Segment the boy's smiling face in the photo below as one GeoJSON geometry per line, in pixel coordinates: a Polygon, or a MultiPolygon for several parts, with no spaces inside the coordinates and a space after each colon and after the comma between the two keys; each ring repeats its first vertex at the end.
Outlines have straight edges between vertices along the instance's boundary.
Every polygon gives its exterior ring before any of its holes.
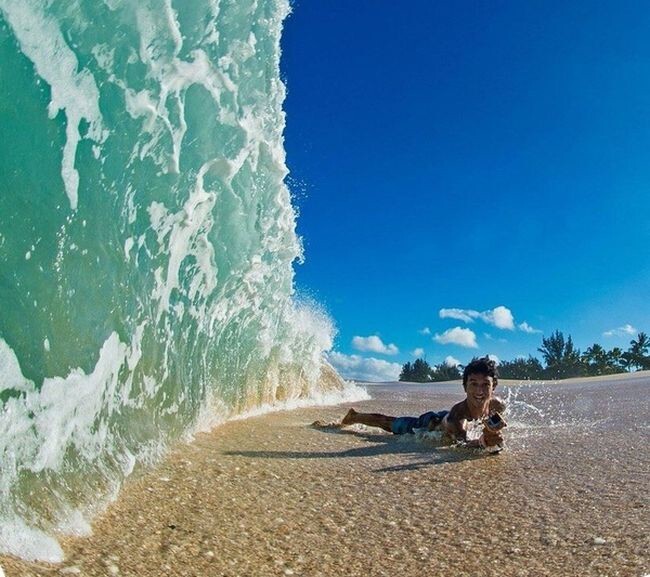
{"type": "Polygon", "coordinates": [[[468,375],[465,389],[467,397],[467,401],[471,412],[481,416],[485,411],[489,402],[492,397],[494,386],[494,381],[492,377],[481,374],[474,373],[468,375]]]}

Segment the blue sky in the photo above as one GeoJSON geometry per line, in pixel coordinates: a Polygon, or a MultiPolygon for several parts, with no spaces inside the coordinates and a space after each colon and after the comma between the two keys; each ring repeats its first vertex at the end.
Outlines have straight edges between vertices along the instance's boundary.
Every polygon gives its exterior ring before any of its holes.
{"type": "Polygon", "coordinates": [[[394,378],[401,364],[420,354],[435,365],[450,357],[464,363],[477,355],[492,354],[504,360],[536,353],[543,336],[560,329],[583,350],[594,343],[626,348],[638,331],[650,331],[650,6],[646,2],[448,1],[413,0],[405,5],[385,0],[331,1],[296,0],[283,34],[282,72],[287,86],[285,143],[290,184],[299,212],[298,231],[304,241],[305,263],[296,267],[297,290],[318,300],[333,318],[339,330],[331,360],[345,376],[381,380],[394,378]]]}

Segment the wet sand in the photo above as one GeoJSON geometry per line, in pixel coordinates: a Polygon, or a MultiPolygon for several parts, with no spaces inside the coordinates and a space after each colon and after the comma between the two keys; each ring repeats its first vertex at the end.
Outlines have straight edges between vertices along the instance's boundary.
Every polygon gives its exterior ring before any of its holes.
{"type": "MultiPolygon", "coordinates": [[[[312,427],[312,421],[338,422],[350,405],[296,410],[228,423],[178,448],[158,468],[127,483],[118,500],[95,523],[92,537],[63,540],[67,560],[57,566],[3,558],[0,563],[8,577],[20,575],[238,576],[392,576],[396,575],[529,576],[644,576],[650,573],[650,450],[650,374],[512,388],[506,451],[495,457],[357,426],[346,430],[312,427]]],[[[359,410],[411,415],[446,408],[463,397],[460,384],[368,387],[373,399],[353,405],[359,410]]]]}

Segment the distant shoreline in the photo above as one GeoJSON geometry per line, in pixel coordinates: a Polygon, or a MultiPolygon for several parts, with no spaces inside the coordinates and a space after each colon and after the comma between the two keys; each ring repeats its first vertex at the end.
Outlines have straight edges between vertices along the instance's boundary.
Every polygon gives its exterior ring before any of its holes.
{"type": "MultiPolygon", "coordinates": [[[[613,374],[581,377],[573,377],[565,379],[535,379],[529,380],[507,379],[499,379],[499,384],[504,385],[513,386],[521,384],[552,384],[586,382],[596,382],[604,380],[622,380],[650,378],[650,370],[645,371],[627,372],[613,374]]],[[[423,382],[401,381],[385,381],[377,382],[352,380],[357,386],[376,386],[380,385],[384,386],[397,385],[444,385],[463,384],[460,379],[449,381],[435,381],[423,382]]]]}

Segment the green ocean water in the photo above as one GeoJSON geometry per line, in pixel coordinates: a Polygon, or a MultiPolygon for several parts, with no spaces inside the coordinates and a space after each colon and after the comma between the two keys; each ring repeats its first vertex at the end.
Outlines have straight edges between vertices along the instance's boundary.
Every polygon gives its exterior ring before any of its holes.
{"type": "Polygon", "coordinates": [[[0,0],[0,401],[0,451],[0,550],[28,558],[59,559],[58,533],[88,531],[88,519],[118,492],[121,483],[133,470],[158,460],[170,442],[255,407],[343,393],[345,386],[323,360],[323,352],[330,348],[334,329],[326,315],[294,295],[293,265],[302,257],[290,192],[283,181],[287,173],[283,143],[285,89],[279,74],[281,26],[290,9],[286,0],[103,0],[0,0]]]}

